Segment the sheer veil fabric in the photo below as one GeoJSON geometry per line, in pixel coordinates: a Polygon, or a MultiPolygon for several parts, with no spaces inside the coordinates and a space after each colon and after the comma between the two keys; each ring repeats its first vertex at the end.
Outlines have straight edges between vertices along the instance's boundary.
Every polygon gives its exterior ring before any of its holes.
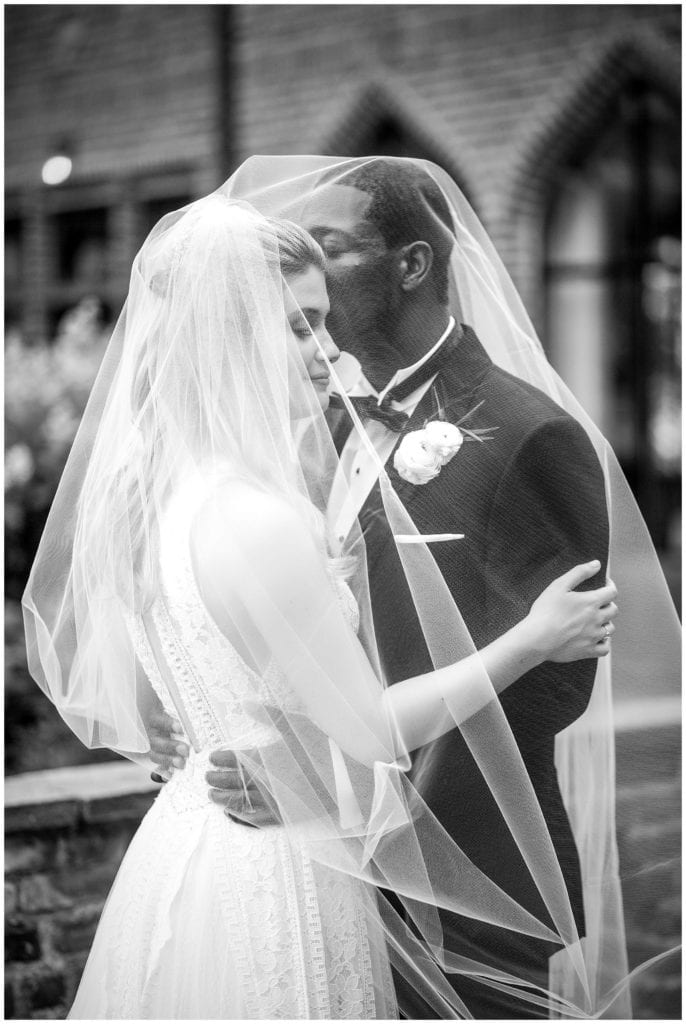
{"type": "MultiPolygon", "coordinates": [[[[331,362],[332,389],[342,394],[349,427],[379,471],[367,511],[342,539],[333,530],[331,488],[345,488],[332,432],[283,315],[288,298],[273,218],[286,218],[312,230],[333,263],[337,226],[322,221],[344,211],[351,194],[367,197],[376,158],[252,157],[215,193],[161,219],[134,262],[127,303],[117,323],[51,512],[23,602],[31,672],[82,742],[147,762],[148,718],[158,699],[135,654],[135,623],[145,624],[159,594],[160,561],[170,517],[186,521],[195,585],[215,623],[262,684],[230,705],[216,693],[216,717],[227,721],[226,744],[276,805],[284,828],[298,834],[313,861],[365,882],[377,899],[379,948],[433,1015],[443,1018],[472,1016],[458,981],[465,977],[528,1006],[532,1016],[629,1017],[631,972],[652,970],[669,950],[651,947],[639,963],[626,961],[623,901],[650,901],[660,890],[664,863],[648,847],[624,878],[616,843],[614,713],[630,699],[670,700],[678,690],[678,621],[649,537],[611,448],[554,371],[492,244],[452,179],[431,163],[410,161],[434,229],[433,257],[444,265],[448,309],[483,350],[483,371],[452,409],[451,391],[433,388],[421,415],[492,430],[487,442],[468,441],[438,477],[442,487],[464,472],[474,493],[498,465],[521,543],[515,570],[492,522],[463,516],[459,495],[435,503],[441,531],[464,539],[424,541],[418,504],[430,489],[409,484],[378,458],[331,362]],[[556,508],[561,536],[569,521],[607,548],[596,553],[619,588],[621,615],[611,658],[587,664],[588,694],[578,714],[550,726],[539,698],[576,678],[551,672],[512,692],[512,709],[498,698],[483,666],[458,698],[446,691],[444,704],[453,732],[415,752],[406,749],[384,694],[402,677],[393,668],[390,635],[420,637],[424,672],[465,659],[523,615],[545,584],[583,558],[573,556],[560,568],[534,538],[548,468],[527,457],[525,422],[517,460],[506,457],[507,424],[492,392],[481,390],[491,364],[508,375],[585,451],[602,514],[591,523],[581,490],[556,508]],[[459,737],[479,778],[479,797],[459,804],[470,838],[443,816],[437,788],[451,736],[459,737]],[[571,839],[560,844],[535,776],[540,736],[551,738],[571,839]],[[490,857],[491,835],[477,836],[486,802],[510,843],[503,853],[527,879],[526,894],[508,885],[490,857]],[[549,950],[550,972],[533,975],[512,951],[530,940],[549,950]],[[352,590],[360,614],[357,633],[341,612],[340,580],[352,590]],[[573,862],[577,856],[582,892],[570,892],[573,862]],[[469,552],[485,552],[484,578],[469,552]],[[480,597],[461,599],[460,579],[480,597]]],[[[386,328],[375,306],[343,301],[344,275],[330,274],[331,333],[337,343],[373,344],[386,328]]],[[[636,771],[647,778],[665,754],[646,727],[636,748],[636,771]]],[[[550,452],[554,475],[576,479],[564,444],[550,452]]],[[[461,339],[445,372],[461,375],[461,339]]],[[[414,225],[400,223],[391,247],[404,244],[414,225]]]]}

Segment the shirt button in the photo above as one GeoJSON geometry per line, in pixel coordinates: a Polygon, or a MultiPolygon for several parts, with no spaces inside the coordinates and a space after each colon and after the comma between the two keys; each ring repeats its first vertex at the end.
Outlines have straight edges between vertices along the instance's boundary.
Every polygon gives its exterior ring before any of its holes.
{"type": "Polygon", "coordinates": [[[360,474],[360,467],[359,467],[355,469],[355,474],[358,475],[360,474]]]}

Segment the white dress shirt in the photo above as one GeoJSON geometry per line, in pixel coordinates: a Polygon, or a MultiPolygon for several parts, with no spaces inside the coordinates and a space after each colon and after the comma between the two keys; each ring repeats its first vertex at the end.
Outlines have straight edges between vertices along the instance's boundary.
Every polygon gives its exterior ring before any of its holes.
{"type": "MultiPolygon", "coordinates": [[[[378,463],[370,454],[356,431],[352,431],[342,451],[338,470],[332,489],[329,505],[329,516],[334,528],[334,533],[340,542],[344,541],[379,476],[380,466],[387,462],[398,442],[399,435],[377,420],[365,419],[363,423],[367,435],[378,457],[378,463]]],[[[380,403],[392,387],[399,385],[424,364],[445,342],[455,326],[454,318],[450,317],[447,328],[433,347],[419,360],[409,367],[398,370],[381,392],[377,392],[370,383],[361,373],[353,387],[347,392],[351,396],[377,396],[380,403]]],[[[435,379],[434,375],[403,400],[390,402],[392,408],[411,416],[435,379]]]]}

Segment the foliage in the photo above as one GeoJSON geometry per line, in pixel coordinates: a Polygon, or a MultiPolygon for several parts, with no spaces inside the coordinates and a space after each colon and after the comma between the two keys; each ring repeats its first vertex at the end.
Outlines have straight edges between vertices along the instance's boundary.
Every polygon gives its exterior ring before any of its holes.
{"type": "Polygon", "coordinates": [[[100,321],[100,305],[97,299],[85,299],[62,318],[53,345],[28,347],[17,337],[7,338],[5,362],[5,568],[6,572],[5,647],[6,686],[5,697],[6,767],[11,772],[82,762],[102,758],[84,750],[28,675],[19,602],[44,524],[104,351],[107,332],[100,321]]]}
{"type": "Polygon", "coordinates": [[[27,578],[38,540],[103,354],[106,335],[99,321],[99,302],[94,299],[85,299],[62,319],[54,344],[47,346],[26,347],[17,336],[7,340],[5,362],[5,454],[6,584],[11,597],[19,597],[27,578]]]}

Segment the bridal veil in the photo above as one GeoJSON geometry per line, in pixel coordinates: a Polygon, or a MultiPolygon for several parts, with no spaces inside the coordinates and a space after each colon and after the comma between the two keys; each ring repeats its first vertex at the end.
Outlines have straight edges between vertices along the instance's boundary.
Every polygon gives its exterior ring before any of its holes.
{"type": "MultiPolygon", "coordinates": [[[[672,697],[679,683],[677,618],[644,524],[610,446],[553,370],[501,261],[455,183],[438,166],[414,160],[442,198],[430,211],[445,264],[451,310],[474,331],[493,363],[544,392],[575,419],[590,440],[602,470],[610,531],[608,573],[618,586],[621,614],[611,656],[599,661],[588,709],[556,737],[556,767],[580,862],[586,926],[581,938],[557,855],[512,729],[485,671],[467,694],[444,701],[452,726],[459,730],[519,851],[544,910],[537,914],[523,906],[477,865],[426,805],[420,780],[436,768],[434,746],[407,751],[385,700],[384,659],[378,648],[370,596],[368,556],[365,534],[357,522],[342,542],[331,527],[328,502],[335,481],[341,486],[338,451],[287,323],[288,281],[281,273],[276,218],[306,224],[307,208],[318,191],[341,188],[375,158],[252,157],[216,192],[160,220],[134,261],[127,302],[114,331],[55,500],[24,598],[31,672],[82,741],[145,762],[149,748],[147,721],[157,699],[135,656],[131,623],[145,619],[157,591],[161,529],[175,502],[196,502],[197,512],[189,538],[197,586],[221,631],[262,679],[269,697],[246,698],[240,714],[253,724],[232,740],[243,771],[271,796],[284,827],[305,838],[312,859],[364,880],[378,897],[380,936],[396,969],[440,1018],[471,1015],[448,979],[461,973],[530,1004],[532,1016],[630,1016],[630,978],[657,965],[670,952],[656,943],[627,962],[623,906],[649,907],[667,867],[648,844],[625,872],[615,840],[622,810],[615,799],[615,715],[630,705],[672,697]],[[515,958],[454,946],[442,923],[449,913],[551,944],[551,970],[546,980],[520,975],[515,958]],[[341,615],[339,581],[352,589],[361,616],[357,636],[341,615]]],[[[439,542],[423,538],[381,463],[376,511],[394,545],[432,663],[438,669],[475,653],[477,644],[431,553],[439,542]]],[[[649,777],[664,755],[649,725],[635,732],[635,773],[649,777]]],[[[371,458],[379,461],[353,406],[343,397],[354,430],[371,458]]],[[[335,362],[329,366],[334,390],[345,392],[335,362]]],[[[232,710],[217,693],[215,714],[227,717],[232,710]]],[[[502,589],[517,586],[503,566],[502,589]]],[[[498,409],[488,409],[489,426],[498,427],[498,409]]]]}

